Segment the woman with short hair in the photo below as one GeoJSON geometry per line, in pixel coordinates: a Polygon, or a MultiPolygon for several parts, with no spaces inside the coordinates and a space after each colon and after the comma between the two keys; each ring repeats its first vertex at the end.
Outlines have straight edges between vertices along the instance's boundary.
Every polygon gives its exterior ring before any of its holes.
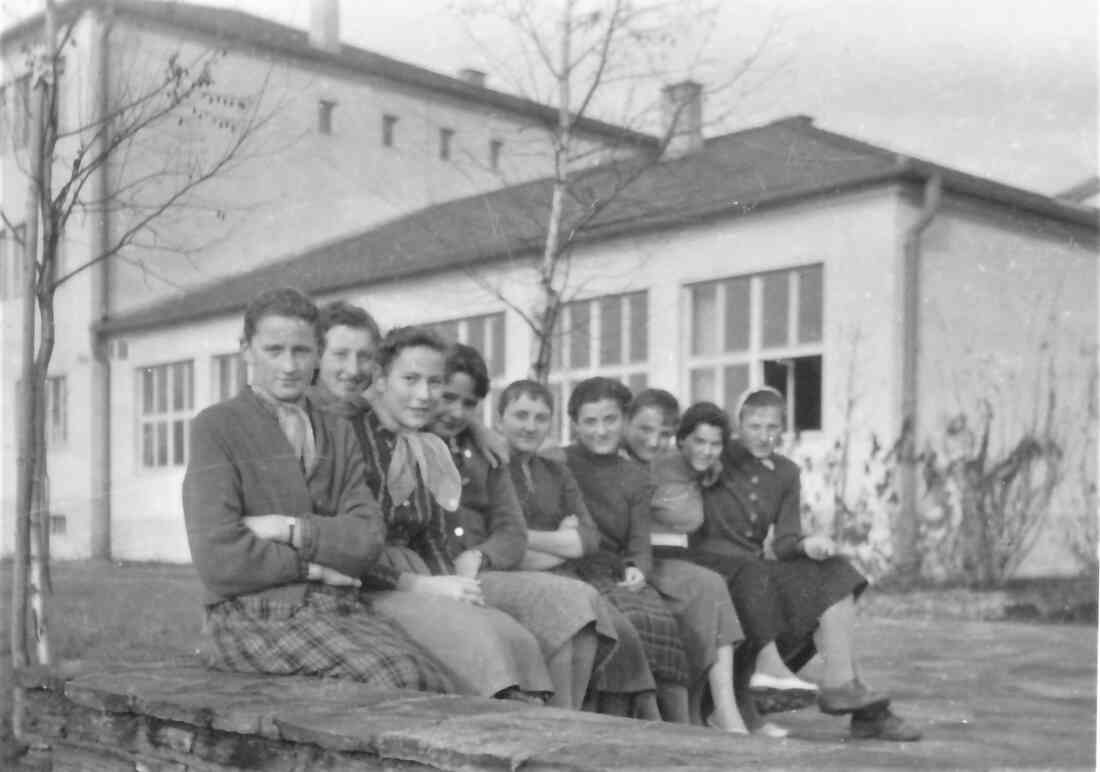
{"type": "MultiPolygon", "coordinates": [[[[424,328],[406,327],[392,330],[376,345],[372,365],[369,357],[358,358],[363,376],[373,369],[374,380],[367,399],[354,396],[354,389],[338,377],[340,370],[335,361],[322,360],[314,396],[327,409],[351,420],[364,461],[367,486],[381,504],[386,528],[386,544],[381,558],[361,577],[365,598],[377,612],[396,621],[418,642],[453,671],[464,693],[538,701],[554,690],[537,642],[527,630],[504,612],[488,607],[477,579],[456,575],[446,544],[444,511],[457,508],[461,491],[460,477],[443,442],[424,430],[434,416],[443,380],[445,343],[434,333],[424,328]]],[[[337,325],[324,331],[326,341],[334,341],[344,333],[337,325]]],[[[370,331],[362,327],[360,345],[367,346],[370,331]]]]}

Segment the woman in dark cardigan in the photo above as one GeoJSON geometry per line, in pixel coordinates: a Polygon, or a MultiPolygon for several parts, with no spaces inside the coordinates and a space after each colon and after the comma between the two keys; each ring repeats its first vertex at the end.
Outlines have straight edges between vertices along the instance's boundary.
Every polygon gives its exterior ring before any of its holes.
{"type": "MultiPolygon", "coordinates": [[[[510,384],[501,394],[499,406],[499,427],[507,441],[510,454],[509,468],[528,528],[528,544],[520,566],[526,571],[544,571],[575,579],[593,580],[593,571],[588,562],[600,550],[600,534],[574,478],[564,462],[541,455],[539,451],[549,435],[553,406],[552,396],[546,386],[534,381],[522,380],[510,384]]],[[[611,582],[590,582],[600,591],[609,610],[619,644],[609,660],[597,674],[593,684],[599,712],[657,720],[662,719],[654,695],[656,684],[643,640],[628,614],[616,607],[615,596],[625,592],[611,582]]],[[[673,666],[678,674],[683,662],[682,650],[673,666]]],[[[636,618],[643,612],[631,612],[636,618]]]]}
{"type": "Polygon", "coordinates": [[[475,418],[490,388],[489,368],[475,348],[457,342],[450,347],[445,364],[445,382],[432,430],[447,443],[463,481],[459,508],[447,518],[451,550],[458,575],[477,578],[488,604],[509,614],[533,633],[541,647],[555,688],[551,706],[580,709],[593,675],[614,651],[617,639],[611,609],[592,585],[548,572],[518,570],[526,552],[528,533],[521,505],[506,464],[491,465],[488,455],[481,451],[475,432],[475,418]]]}
{"type": "Polygon", "coordinates": [[[243,355],[252,367],[251,383],[235,397],[205,409],[192,421],[189,460],[182,488],[184,514],[193,562],[205,587],[207,664],[221,670],[353,679],[381,689],[406,688],[445,692],[454,689],[448,672],[392,623],[359,599],[356,576],[368,570],[383,548],[384,528],[378,503],[364,486],[362,464],[350,425],[334,416],[324,414],[305,394],[318,358],[318,309],[296,290],[282,289],[263,293],[250,303],[244,316],[243,355]]]}
{"type": "Polygon", "coordinates": [[[589,378],[575,386],[567,406],[577,440],[565,449],[566,463],[578,483],[588,509],[599,529],[600,549],[582,565],[581,572],[588,571],[594,584],[607,594],[610,600],[631,617],[648,646],[649,662],[658,681],[658,693],[662,714],[672,721],[691,722],[687,687],[693,682],[691,663],[684,645],[684,629],[653,580],[654,567],[651,553],[649,512],[652,484],[646,472],[620,454],[624,413],[631,395],[623,384],[608,378],[589,378]],[[674,661],[683,672],[669,667],[674,661]]]}
{"type": "MultiPolygon", "coordinates": [[[[354,375],[342,379],[341,372],[362,370],[362,365],[329,361],[340,353],[338,343],[356,329],[347,319],[322,324],[327,345],[313,395],[323,408],[350,419],[362,452],[367,486],[381,505],[387,531],[382,557],[361,576],[364,598],[376,612],[397,622],[415,640],[452,670],[463,693],[532,700],[554,691],[538,643],[530,633],[505,612],[488,607],[477,579],[456,575],[446,544],[444,510],[457,508],[461,491],[460,479],[447,450],[438,437],[420,431],[432,419],[442,383],[445,345],[433,332],[413,327],[390,331],[375,351],[371,405],[355,397],[354,375]]],[[[366,342],[360,330],[358,349],[366,342]]]]}
{"type": "MultiPolygon", "coordinates": [[[[701,472],[697,479],[701,487],[702,527],[693,533],[688,557],[728,577],[731,594],[752,645],[745,654],[755,656],[755,669],[748,686],[764,689],[787,680],[786,665],[799,670],[817,650],[825,663],[823,683],[817,698],[820,709],[827,714],[852,714],[852,736],[900,740],[917,740],[921,734],[888,711],[889,698],[868,688],[858,677],[853,637],[856,600],[868,581],[837,553],[835,544],[825,536],[804,535],[801,528],[800,471],[794,463],[774,451],[784,426],[784,397],[772,388],[749,391],[739,407],[739,439],[729,439],[729,422],[724,412],[708,402],[695,405],[685,413],[676,437],[685,461],[708,445],[721,449],[721,466],[701,472]],[[773,529],[772,549],[776,560],[764,559],[764,540],[773,529]],[[775,675],[760,671],[767,666],[775,675]]],[[[691,508],[680,504],[680,515],[691,508]]],[[[675,499],[665,488],[665,499],[675,499]]]]}

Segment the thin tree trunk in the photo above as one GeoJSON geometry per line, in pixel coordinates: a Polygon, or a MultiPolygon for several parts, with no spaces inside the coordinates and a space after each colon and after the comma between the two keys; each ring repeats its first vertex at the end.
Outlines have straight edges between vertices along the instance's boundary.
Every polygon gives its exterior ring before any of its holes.
{"type": "MultiPolygon", "coordinates": [[[[41,399],[44,380],[37,366],[35,355],[38,276],[38,218],[41,200],[49,200],[50,190],[44,187],[44,131],[46,111],[50,103],[50,78],[45,77],[43,66],[52,66],[55,27],[52,2],[46,1],[44,50],[40,59],[36,61],[29,110],[29,179],[24,242],[24,268],[21,375],[21,406],[17,484],[16,532],[12,584],[11,655],[14,672],[30,664],[27,630],[29,591],[28,574],[31,552],[31,516],[35,501],[35,482],[41,462],[38,427],[42,425],[41,399]]],[[[16,741],[22,742],[24,738],[25,693],[13,681],[11,728],[16,741]]]]}
{"type": "Polygon", "coordinates": [[[49,580],[49,506],[47,485],[47,453],[45,432],[46,380],[54,346],[55,328],[52,279],[56,262],[58,237],[52,204],[52,174],[57,132],[56,109],[56,33],[53,0],[46,0],[44,27],[45,78],[42,82],[37,123],[40,142],[37,193],[41,217],[42,249],[36,296],[40,325],[38,347],[34,365],[35,377],[35,432],[33,438],[33,473],[30,523],[31,535],[30,582],[28,586],[32,616],[31,633],[38,664],[45,665],[52,662],[48,632],[49,580]]]}
{"type": "Polygon", "coordinates": [[[557,331],[557,323],[560,313],[561,297],[555,284],[557,271],[561,257],[561,232],[568,181],[568,157],[571,131],[570,102],[572,1],[563,2],[560,37],[560,68],[557,74],[558,96],[558,125],[555,135],[554,154],[555,174],[546,239],[539,275],[541,309],[537,316],[540,321],[540,332],[537,343],[538,348],[532,368],[532,378],[544,383],[549,375],[551,355],[557,331]]]}

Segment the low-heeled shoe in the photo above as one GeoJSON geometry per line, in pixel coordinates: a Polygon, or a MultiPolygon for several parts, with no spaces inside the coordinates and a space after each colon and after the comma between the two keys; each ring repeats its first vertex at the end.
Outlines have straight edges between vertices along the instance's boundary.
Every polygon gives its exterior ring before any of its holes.
{"type": "Polygon", "coordinates": [[[922,737],[922,732],[914,725],[906,721],[892,712],[889,708],[883,708],[869,716],[857,714],[853,715],[850,722],[850,736],[854,739],[878,739],[890,741],[906,742],[919,741],[922,737]]]}
{"type": "Polygon", "coordinates": [[[821,687],[817,698],[819,708],[822,712],[831,715],[841,715],[876,708],[884,708],[889,705],[890,699],[888,695],[873,691],[860,681],[854,680],[841,686],[835,687],[821,687]]]}

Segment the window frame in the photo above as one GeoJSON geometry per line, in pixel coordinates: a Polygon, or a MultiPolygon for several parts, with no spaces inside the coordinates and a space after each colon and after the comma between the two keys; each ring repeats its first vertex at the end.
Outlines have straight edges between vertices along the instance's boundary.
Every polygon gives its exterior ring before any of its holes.
{"type": "Polygon", "coordinates": [[[485,361],[489,374],[489,392],[482,402],[481,409],[482,419],[486,426],[492,426],[495,418],[497,397],[510,381],[507,368],[507,315],[503,310],[487,313],[437,321],[427,324],[449,342],[453,341],[472,346],[477,349],[485,361]],[[483,342],[471,341],[471,332],[473,323],[482,322],[484,326],[483,342]]]}
{"type": "MultiPolygon", "coordinates": [[[[683,308],[681,349],[682,353],[682,383],[690,404],[706,398],[733,412],[737,395],[732,393],[726,381],[731,367],[746,367],[745,389],[765,385],[765,363],[809,357],[820,357],[823,382],[825,365],[825,266],[823,262],[813,262],[771,270],[731,275],[682,285],[683,308]],[[765,281],[774,276],[786,276],[786,343],[776,344],[765,342],[765,281]],[[749,286],[748,334],[745,348],[729,350],[726,338],[729,328],[727,301],[729,284],[747,279],[749,286]],[[809,270],[819,271],[821,317],[819,323],[817,340],[801,341],[800,336],[803,274],[809,270]],[[712,321],[715,337],[714,345],[701,347],[696,331],[696,290],[714,287],[716,304],[712,321]],[[697,393],[695,373],[711,372],[710,396],[697,393]]],[[[818,407],[821,426],[799,429],[794,426],[797,395],[794,385],[794,366],[787,366],[787,401],[786,432],[803,434],[825,431],[824,397],[818,407]]]]}
{"type": "Polygon", "coordinates": [[[651,360],[649,328],[651,317],[649,289],[645,288],[621,293],[611,293],[572,300],[562,304],[554,341],[547,384],[555,400],[555,413],[553,437],[560,442],[567,442],[571,435],[571,422],[566,410],[568,396],[573,384],[591,377],[604,376],[620,380],[634,392],[649,386],[651,360]],[[609,301],[616,301],[618,305],[618,328],[619,342],[618,361],[604,363],[603,358],[608,349],[603,339],[604,325],[604,305],[609,301]],[[572,362],[574,338],[572,331],[574,310],[583,306],[587,306],[587,364],[576,365],[572,362]],[[644,342],[640,347],[644,356],[639,360],[633,356],[635,347],[630,332],[635,329],[645,330],[644,342]],[[634,316],[638,307],[644,309],[644,324],[636,328],[634,316]],[[641,300],[640,306],[632,301],[637,297],[641,300]]]}
{"type": "Polygon", "coordinates": [[[136,439],[135,444],[136,468],[139,472],[148,474],[175,470],[186,466],[189,456],[189,424],[195,413],[195,359],[185,359],[139,366],[134,368],[135,384],[136,439]],[[180,409],[173,408],[176,394],[174,374],[177,368],[182,368],[186,374],[185,387],[185,404],[180,409]],[[146,411],[145,372],[152,373],[151,397],[153,404],[151,413],[146,411]],[[146,448],[146,427],[152,427],[151,448],[153,463],[147,463],[146,448]],[[165,462],[160,463],[158,454],[161,425],[163,429],[165,462]],[[156,410],[156,403],[163,400],[164,408],[161,412],[156,410]]]}
{"type": "Polygon", "coordinates": [[[210,359],[210,405],[235,397],[248,382],[247,369],[241,350],[226,353],[213,355],[210,359]],[[222,386],[222,375],[227,372],[230,388],[228,393],[223,393],[222,386]]]}

